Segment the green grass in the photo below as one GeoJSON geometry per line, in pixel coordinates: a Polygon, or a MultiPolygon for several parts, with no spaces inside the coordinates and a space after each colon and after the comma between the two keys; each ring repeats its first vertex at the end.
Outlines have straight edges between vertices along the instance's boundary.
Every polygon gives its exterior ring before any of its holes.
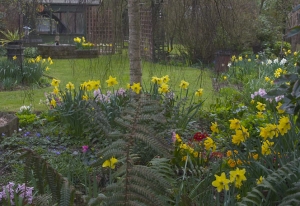
{"type": "MultiPolygon", "coordinates": [[[[127,83],[129,83],[129,62],[126,52],[125,54],[121,54],[101,56],[96,59],[73,59],[63,60],[53,59],[54,63],[46,74],[57,79],[61,80],[61,88],[69,82],[71,82],[77,86],[78,86],[85,81],[92,80],[100,80],[102,89],[107,89],[105,80],[108,79],[109,75],[116,77],[119,83],[118,88],[121,87],[125,88],[127,83]]],[[[214,101],[214,94],[211,81],[211,73],[207,70],[202,70],[194,68],[182,66],[175,66],[156,64],[149,62],[143,61],[142,64],[143,81],[142,86],[147,89],[149,85],[152,76],[160,77],[166,75],[170,75],[170,87],[178,94],[180,90],[179,85],[181,80],[189,81],[189,94],[193,95],[196,90],[201,87],[204,88],[204,92],[203,99],[206,99],[205,105],[208,105],[214,101]]],[[[0,92],[0,111],[6,111],[15,112],[23,105],[28,105],[32,104],[36,111],[42,111],[48,109],[44,104],[39,104],[40,100],[45,100],[44,93],[52,91],[53,87],[38,89],[40,88],[24,90],[0,92]]]]}

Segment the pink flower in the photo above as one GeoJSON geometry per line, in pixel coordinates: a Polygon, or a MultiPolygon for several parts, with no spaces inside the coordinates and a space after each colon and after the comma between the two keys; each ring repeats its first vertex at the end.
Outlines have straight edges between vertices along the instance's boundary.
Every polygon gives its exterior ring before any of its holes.
{"type": "Polygon", "coordinates": [[[85,153],[86,153],[89,147],[88,145],[84,145],[83,147],[82,145],[82,152],[85,153]]]}

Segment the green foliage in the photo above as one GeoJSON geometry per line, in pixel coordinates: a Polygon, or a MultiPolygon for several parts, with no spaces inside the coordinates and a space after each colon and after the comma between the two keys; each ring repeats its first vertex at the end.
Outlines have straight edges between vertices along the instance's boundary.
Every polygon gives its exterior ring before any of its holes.
{"type": "Polygon", "coordinates": [[[291,44],[289,42],[281,41],[276,41],[272,47],[271,49],[272,53],[276,56],[280,56],[282,52],[282,51],[286,51],[291,50],[291,44]]]}
{"type": "Polygon", "coordinates": [[[280,107],[284,110],[289,114],[290,114],[294,115],[296,119],[296,123],[299,128],[300,124],[300,103],[299,99],[300,95],[300,80],[299,76],[300,72],[300,68],[298,67],[297,66],[298,72],[299,73],[294,73],[281,76],[277,80],[278,87],[268,92],[269,93],[263,97],[268,98],[274,98],[278,96],[284,95],[283,101],[283,105],[280,107]],[[289,85],[286,84],[286,82],[289,82],[289,85]]]}
{"type": "Polygon", "coordinates": [[[88,102],[82,99],[83,94],[84,96],[85,90],[83,89],[79,89],[79,91],[68,89],[63,90],[65,91],[60,91],[60,95],[61,99],[57,98],[54,94],[49,94],[47,97],[50,103],[53,98],[57,99],[57,105],[50,110],[49,111],[51,116],[53,116],[57,118],[64,123],[68,127],[68,131],[69,133],[78,137],[82,136],[82,135],[84,131],[84,124],[89,121],[86,115],[85,115],[88,102]]]}
{"type": "Polygon", "coordinates": [[[24,52],[24,56],[28,58],[34,58],[39,55],[38,52],[37,47],[25,47],[24,52]]]}
{"type": "Polygon", "coordinates": [[[33,123],[37,120],[37,118],[36,114],[19,114],[17,113],[16,115],[19,119],[19,126],[21,127],[25,127],[33,123]]]}

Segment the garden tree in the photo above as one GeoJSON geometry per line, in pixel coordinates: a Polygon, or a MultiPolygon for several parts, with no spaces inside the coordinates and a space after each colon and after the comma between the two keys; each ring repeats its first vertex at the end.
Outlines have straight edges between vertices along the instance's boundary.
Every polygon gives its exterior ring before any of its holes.
{"type": "Polygon", "coordinates": [[[182,1],[170,0],[165,7],[167,21],[166,32],[170,39],[174,39],[174,43],[182,45],[181,52],[187,55],[188,59],[192,62],[207,61],[213,61],[216,50],[231,50],[240,51],[249,46],[253,41],[253,36],[254,32],[253,25],[253,20],[257,15],[257,10],[255,2],[243,0],[226,0],[222,1],[202,0],[184,0],[182,1]]]}
{"type": "Polygon", "coordinates": [[[0,0],[0,31],[4,31],[5,32],[9,31],[14,32],[19,31],[21,34],[23,31],[23,26],[28,26],[32,28],[35,28],[36,21],[35,23],[38,5],[42,3],[42,0],[0,0]]]}
{"type": "Polygon", "coordinates": [[[140,48],[140,25],[139,4],[140,0],[128,0],[128,8],[129,28],[129,44],[128,48],[130,65],[130,83],[141,83],[142,71],[141,63],[140,48]]]}
{"type": "Polygon", "coordinates": [[[257,30],[256,28],[257,34],[257,40],[264,43],[271,43],[282,40],[288,26],[287,23],[288,13],[291,12],[293,6],[300,3],[300,0],[258,0],[257,4],[259,11],[259,15],[256,22],[257,30]]]}

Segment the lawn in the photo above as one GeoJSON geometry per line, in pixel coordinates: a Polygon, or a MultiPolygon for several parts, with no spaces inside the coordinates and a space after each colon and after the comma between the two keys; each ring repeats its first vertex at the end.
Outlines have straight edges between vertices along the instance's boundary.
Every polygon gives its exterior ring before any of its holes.
{"type": "MultiPolygon", "coordinates": [[[[77,86],[78,86],[85,81],[92,80],[100,80],[102,89],[107,89],[105,81],[110,75],[117,78],[120,87],[125,88],[127,83],[129,83],[129,62],[126,52],[125,54],[121,54],[101,56],[96,59],[54,59],[49,71],[45,74],[61,81],[61,87],[69,82],[71,82],[77,86]]],[[[206,99],[207,105],[214,100],[213,90],[211,80],[212,73],[206,69],[193,68],[186,66],[180,66],[166,65],[144,61],[142,61],[142,65],[143,81],[142,85],[145,90],[149,89],[151,77],[156,76],[160,77],[165,75],[169,75],[171,80],[169,84],[174,91],[179,90],[179,85],[181,80],[184,80],[190,83],[189,88],[189,95],[192,95],[199,87],[204,88],[204,93],[203,98],[206,99]]],[[[0,111],[16,112],[21,105],[32,105],[36,111],[42,111],[47,109],[46,105],[40,104],[40,100],[45,100],[44,93],[53,91],[51,87],[39,88],[34,85],[26,90],[10,91],[4,91],[0,92],[0,111]]],[[[52,78],[45,78],[50,83],[52,78]]]]}

